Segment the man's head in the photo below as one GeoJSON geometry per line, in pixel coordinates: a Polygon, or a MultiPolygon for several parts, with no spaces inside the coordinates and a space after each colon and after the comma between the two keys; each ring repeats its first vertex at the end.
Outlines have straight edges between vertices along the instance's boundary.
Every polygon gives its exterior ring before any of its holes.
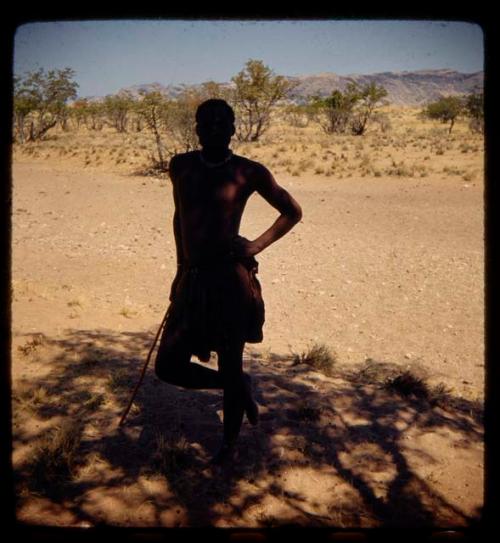
{"type": "Polygon", "coordinates": [[[201,146],[205,148],[215,148],[228,147],[231,139],[235,132],[235,127],[234,125],[235,117],[233,109],[223,99],[209,99],[199,105],[196,114],[196,130],[201,146]]]}

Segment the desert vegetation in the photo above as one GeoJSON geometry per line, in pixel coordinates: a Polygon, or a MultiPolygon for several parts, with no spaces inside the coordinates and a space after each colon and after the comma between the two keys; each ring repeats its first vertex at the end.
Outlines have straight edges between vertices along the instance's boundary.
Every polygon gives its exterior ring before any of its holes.
{"type": "Polygon", "coordinates": [[[396,176],[403,177],[423,177],[436,172],[459,176],[472,181],[480,177],[481,161],[463,160],[463,167],[446,170],[436,158],[447,153],[446,160],[450,167],[458,151],[464,154],[472,150],[465,159],[481,158],[484,117],[482,92],[476,90],[465,96],[445,96],[420,108],[393,107],[386,99],[387,90],[373,82],[364,86],[351,82],[343,92],[335,88],[328,97],[311,96],[299,103],[293,101],[294,83],[276,74],[261,61],[249,60],[241,72],[232,78],[232,85],[223,85],[212,81],[196,87],[182,86],[174,99],[155,91],[141,91],[134,96],[129,90],[94,100],[76,98],[77,83],[70,68],[46,73],[42,70],[15,79],[14,152],[16,156],[61,159],[86,167],[103,167],[131,173],[161,175],[166,171],[169,159],[173,154],[196,149],[197,141],[194,126],[194,114],[199,102],[211,97],[223,97],[234,107],[237,118],[237,129],[233,144],[234,151],[265,163],[276,174],[284,173],[297,176],[349,177],[355,175],[366,177],[396,176]],[[438,123],[449,125],[441,129],[438,123]]]}

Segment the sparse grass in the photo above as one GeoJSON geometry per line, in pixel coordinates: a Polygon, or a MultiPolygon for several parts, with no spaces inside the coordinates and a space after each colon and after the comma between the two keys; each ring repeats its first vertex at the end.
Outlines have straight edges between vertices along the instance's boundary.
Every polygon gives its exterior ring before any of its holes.
{"type": "Polygon", "coordinates": [[[418,173],[421,178],[429,176],[428,175],[428,171],[425,165],[421,164],[416,164],[418,165],[414,165],[414,173],[418,173]]]}
{"type": "Polygon", "coordinates": [[[376,361],[370,358],[368,358],[361,369],[357,370],[350,378],[356,382],[370,384],[380,384],[385,382],[389,378],[397,377],[401,369],[395,364],[376,361]]]}
{"type": "Polygon", "coordinates": [[[420,399],[427,399],[428,395],[428,387],[423,378],[418,377],[409,371],[403,371],[402,373],[386,380],[384,384],[384,388],[395,392],[404,397],[408,397],[413,396],[420,399]]]}
{"type": "Polygon", "coordinates": [[[471,144],[467,143],[462,143],[461,145],[460,143],[459,149],[462,154],[464,154],[475,151],[474,150],[474,148],[471,144]]]}
{"type": "Polygon", "coordinates": [[[304,158],[306,159],[303,159],[298,162],[297,169],[302,172],[304,172],[310,169],[314,168],[314,161],[308,158],[304,158]]]}
{"type": "Polygon", "coordinates": [[[132,318],[137,315],[137,311],[132,309],[132,308],[124,306],[118,313],[126,318],[132,318]]]}
{"type": "Polygon", "coordinates": [[[110,391],[117,394],[120,394],[130,389],[131,385],[131,380],[129,372],[123,368],[119,368],[121,369],[114,370],[110,376],[107,382],[107,386],[110,391]]]}
{"type": "Polygon", "coordinates": [[[294,410],[295,412],[295,417],[299,420],[315,422],[319,420],[321,415],[321,410],[319,407],[315,406],[309,401],[306,399],[301,399],[296,405],[294,410]]]}
{"type": "Polygon", "coordinates": [[[285,157],[287,158],[284,158],[276,164],[279,166],[283,167],[287,167],[291,166],[292,162],[292,161],[289,157],[285,157]]]}
{"type": "Polygon", "coordinates": [[[443,383],[439,383],[433,387],[428,387],[427,399],[432,406],[445,406],[452,403],[451,394],[451,389],[443,383]]]}
{"type": "Polygon", "coordinates": [[[363,169],[367,169],[371,168],[372,162],[371,164],[371,159],[369,155],[365,153],[366,154],[361,155],[361,159],[359,165],[360,168],[363,169]]]}
{"type": "Polygon", "coordinates": [[[39,407],[45,405],[49,398],[48,390],[44,387],[30,388],[23,386],[14,391],[12,398],[17,405],[17,409],[26,411],[29,413],[36,413],[39,407]]]}
{"type": "Polygon", "coordinates": [[[444,167],[443,168],[443,173],[447,174],[448,175],[455,175],[460,176],[464,174],[464,172],[461,168],[454,166],[446,166],[444,167]]]}
{"type": "Polygon", "coordinates": [[[105,398],[103,394],[97,394],[95,395],[90,395],[90,397],[82,405],[83,409],[88,410],[92,412],[96,411],[105,401],[105,398]]]}
{"type": "Polygon", "coordinates": [[[107,464],[106,460],[101,453],[95,451],[85,456],[85,464],[79,465],[77,474],[75,472],[74,478],[76,482],[80,482],[86,478],[95,474],[99,469],[107,464]]]}
{"type": "MultiPolygon", "coordinates": [[[[284,174],[311,179],[307,174],[312,173],[317,176],[338,177],[339,173],[328,167],[328,156],[345,163],[349,170],[343,173],[342,177],[368,176],[380,178],[386,175],[397,177],[429,177],[432,170],[419,171],[415,165],[426,160],[439,162],[439,168],[434,168],[435,173],[445,165],[462,168],[461,176],[471,169],[477,169],[481,177],[483,144],[483,136],[469,131],[466,121],[457,122],[451,135],[447,134],[447,128],[420,118],[418,112],[390,106],[380,111],[363,137],[349,134],[325,134],[317,123],[312,122],[300,129],[294,129],[282,112],[276,112],[272,126],[260,142],[240,142],[233,138],[231,146],[236,153],[261,162],[278,175],[284,174]],[[397,163],[388,169],[387,164],[379,164],[377,154],[388,155],[397,163]],[[392,126],[389,133],[383,129],[387,121],[392,126]],[[423,149],[427,156],[422,158],[423,149]]],[[[165,174],[156,170],[151,156],[155,153],[154,137],[145,129],[141,132],[135,132],[133,125],[127,134],[119,134],[111,127],[106,126],[101,130],[93,130],[82,125],[78,131],[73,125],[67,133],[55,128],[43,141],[14,145],[14,156],[43,160],[62,160],[91,168],[113,168],[121,172],[129,171],[135,175],[161,177],[165,174]]],[[[169,136],[165,134],[165,147],[171,147],[169,136]]]]}
{"type": "Polygon", "coordinates": [[[410,371],[406,370],[395,377],[385,380],[384,388],[394,392],[403,397],[408,398],[412,397],[426,402],[432,406],[445,406],[450,399],[450,390],[442,383],[435,386],[430,386],[424,378],[416,376],[410,371]]]}
{"type": "Polygon", "coordinates": [[[75,473],[77,458],[77,451],[80,443],[83,426],[81,422],[67,420],[52,430],[36,445],[30,464],[30,484],[38,491],[44,493],[48,491],[52,485],[63,486],[71,481],[75,473]]]}
{"type": "Polygon", "coordinates": [[[392,166],[386,170],[386,174],[390,176],[405,177],[414,177],[414,168],[408,165],[403,161],[398,163],[393,159],[392,166]]]}
{"type": "Polygon", "coordinates": [[[403,368],[397,364],[380,362],[371,359],[367,359],[364,366],[350,377],[355,381],[364,384],[374,384],[385,390],[395,393],[404,398],[417,400],[431,407],[438,406],[445,406],[451,401],[450,390],[442,383],[432,386],[427,382],[426,378],[407,368],[403,368]]]}
{"type": "Polygon", "coordinates": [[[331,351],[329,347],[323,344],[314,343],[308,350],[299,355],[295,355],[294,360],[294,365],[305,364],[311,367],[315,370],[325,374],[326,375],[332,375],[334,367],[336,363],[336,355],[331,351]]]}
{"type": "Polygon", "coordinates": [[[25,356],[35,352],[44,342],[44,338],[42,334],[37,334],[32,336],[32,339],[27,341],[24,345],[18,346],[18,350],[25,356]]]}
{"type": "Polygon", "coordinates": [[[189,444],[185,437],[175,432],[171,436],[166,436],[162,432],[157,432],[155,436],[152,463],[155,470],[169,478],[175,478],[188,467],[190,463],[189,444]]]}

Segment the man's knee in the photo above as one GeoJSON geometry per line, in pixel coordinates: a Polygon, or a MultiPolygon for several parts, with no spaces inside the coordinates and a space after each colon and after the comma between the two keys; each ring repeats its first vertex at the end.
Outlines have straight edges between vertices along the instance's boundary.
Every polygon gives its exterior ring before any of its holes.
{"type": "Polygon", "coordinates": [[[157,377],[161,380],[170,383],[173,377],[173,373],[170,368],[168,363],[166,364],[164,359],[158,355],[155,362],[155,373],[157,377]]]}
{"type": "Polygon", "coordinates": [[[185,373],[186,363],[185,356],[177,349],[160,346],[155,362],[155,373],[159,379],[170,384],[179,385],[183,382],[185,373]]]}

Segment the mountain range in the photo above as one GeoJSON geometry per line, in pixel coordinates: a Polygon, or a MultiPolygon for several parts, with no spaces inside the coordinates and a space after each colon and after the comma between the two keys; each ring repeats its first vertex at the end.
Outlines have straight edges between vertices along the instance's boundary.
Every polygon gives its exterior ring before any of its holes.
{"type": "MultiPolygon", "coordinates": [[[[464,73],[448,69],[390,72],[385,72],[366,75],[362,74],[340,75],[330,72],[319,73],[310,75],[291,76],[286,78],[297,83],[292,99],[296,102],[302,102],[309,96],[313,95],[326,96],[336,89],[343,91],[349,82],[355,82],[361,85],[369,84],[373,82],[385,88],[388,93],[387,100],[394,105],[411,106],[418,106],[437,99],[441,96],[466,94],[475,89],[483,89],[484,72],[464,73]]],[[[141,91],[157,91],[169,97],[174,98],[182,91],[185,85],[165,85],[156,82],[145,84],[135,85],[121,89],[119,92],[127,91],[137,97],[141,91]]],[[[222,84],[226,86],[231,86],[230,82],[222,84]]]]}
{"type": "Polygon", "coordinates": [[[300,98],[310,95],[317,95],[324,96],[330,94],[332,90],[337,89],[343,91],[349,82],[355,82],[363,86],[370,83],[374,83],[385,88],[388,93],[387,100],[391,103],[397,105],[415,106],[424,104],[437,99],[442,96],[466,94],[476,88],[483,89],[484,71],[468,74],[446,69],[440,70],[429,70],[394,72],[386,72],[367,75],[357,74],[342,76],[332,73],[323,73],[312,75],[300,76],[293,79],[299,83],[294,93],[300,98]]]}

